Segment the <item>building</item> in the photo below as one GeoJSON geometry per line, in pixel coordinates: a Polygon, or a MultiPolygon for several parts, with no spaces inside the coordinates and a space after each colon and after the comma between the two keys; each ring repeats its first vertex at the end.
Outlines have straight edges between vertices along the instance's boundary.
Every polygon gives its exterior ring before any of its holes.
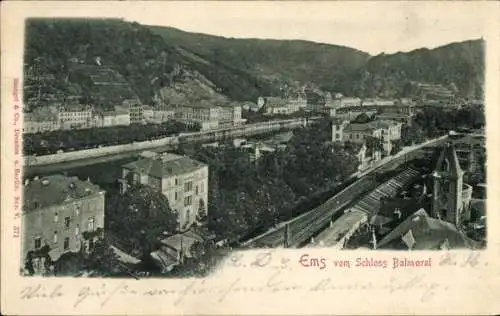
{"type": "Polygon", "coordinates": [[[58,120],[60,124],[60,129],[83,129],[92,127],[94,121],[93,118],[93,110],[91,106],[85,105],[70,105],[60,107],[58,113],[58,120]]]}
{"type": "Polygon", "coordinates": [[[23,133],[40,133],[58,130],[60,129],[60,122],[58,118],[58,114],[56,109],[48,107],[38,108],[32,112],[25,112],[23,116],[23,133]]]}
{"type": "Polygon", "coordinates": [[[22,220],[22,254],[24,259],[30,258],[36,273],[43,273],[48,255],[52,261],[56,261],[62,254],[69,252],[78,252],[83,245],[87,251],[92,249],[96,236],[84,241],[83,232],[92,232],[104,227],[105,192],[95,185],[88,181],[82,181],[75,177],[71,178],[60,175],[54,175],[41,178],[36,177],[32,180],[26,180],[24,188],[22,220]]]}
{"type": "Polygon", "coordinates": [[[150,187],[166,196],[172,209],[178,212],[179,218],[180,229],[184,230],[190,227],[195,221],[196,217],[200,211],[206,212],[208,201],[208,166],[204,164],[186,157],[171,154],[167,153],[163,154],[158,154],[152,153],[151,157],[141,159],[123,166],[123,180],[122,192],[125,192],[129,184],[142,184],[150,187]]]}
{"type": "Polygon", "coordinates": [[[282,114],[288,115],[296,112],[300,110],[304,103],[304,99],[295,98],[267,97],[260,97],[257,103],[260,107],[261,104],[265,110],[265,114],[269,115],[282,114]]]}
{"type": "Polygon", "coordinates": [[[343,108],[348,107],[359,107],[362,105],[362,101],[360,98],[348,97],[343,97],[339,99],[339,107],[343,108]]]}
{"type": "Polygon", "coordinates": [[[151,122],[153,119],[154,114],[154,110],[153,107],[146,105],[144,106],[143,107],[143,117],[145,122],[151,122]]]}
{"type": "Polygon", "coordinates": [[[144,123],[144,107],[139,100],[133,99],[129,99],[131,100],[124,100],[122,106],[118,107],[115,107],[115,110],[127,110],[130,116],[130,123],[133,124],[140,124],[144,123]]]}
{"type": "Polygon", "coordinates": [[[432,208],[431,213],[433,217],[446,221],[458,227],[466,220],[470,220],[470,204],[472,193],[472,187],[463,183],[464,172],[461,168],[459,162],[455,149],[452,144],[448,144],[442,151],[437,161],[435,169],[433,173],[433,186],[432,208]]]}
{"type": "Polygon", "coordinates": [[[95,115],[96,125],[98,127],[124,126],[130,125],[130,116],[129,111],[122,108],[118,108],[117,110],[104,112],[95,115]]]}
{"type": "Polygon", "coordinates": [[[344,127],[342,135],[344,141],[348,141],[356,143],[364,143],[368,137],[373,137],[379,139],[382,143],[385,154],[390,154],[393,147],[393,142],[401,139],[401,131],[402,123],[393,121],[383,120],[376,120],[368,123],[352,123],[344,127]]]}
{"type": "Polygon", "coordinates": [[[219,128],[220,113],[220,109],[219,107],[204,103],[194,104],[178,106],[174,108],[175,114],[175,118],[179,121],[184,123],[188,125],[195,124],[199,124],[202,130],[206,130],[215,129],[219,128]]]}
{"type": "Polygon", "coordinates": [[[347,120],[334,119],[332,122],[332,142],[344,141],[344,131],[345,127],[349,124],[349,121],[347,120]]]}
{"type": "Polygon", "coordinates": [[[377,99],[364,99],[362,102],[362,106],[373,106],[382,107],[389,106],[393,106],[395,105],[395,101],[391,100],[377,99]]]}
{"type": "Polygon", "coordinates": [[[172,120],[175,118],[175,113],[174,109],[167,107],[162,106],[157,108],[153,109],[153,117],[152,122],[157,123],[162,123],[167,121],[172,120]]]}
{"type": "Polygon", "coordinates": [[[426,213],[424,209],[420,209],[402,222],[392,231],[380,240],[378,244],[378,249],[418,250],[443,250],[468,248],[473,250],[478,244],[469,238],[452,224],[448,222],[431,217],[426,213]]]}
{"type": "Polygon", "coordinates": [[[244,102],[242,106],[242,109],[247,110],[245,111],[257,112],[261,109],[264,104],[264,103],[263,99],[261,104],[260,102],[260,105],[252,102],[244,102]]]}
{"type": "Polygon", "coordinates": [[[357,143],[364,143],[367,138],[370,137],[381,139],[382,135],[382,128],[369,123],[359,124],[361,123],[350,123],[344,128],[343,135],[343,141],[345,142],[347,141],[357,143]]]}
{"type": "Polygon", "coordinates": [[[219,127],[227,127],[238,126],[243,124],[242,115],[242,106],[235,104],[226,104],[218,106],[219,110],[219,127]]]}
{"type": "Polygon", "coordinates": [[[376,120],[370,123],[377,128],[380,128],[382,131],[382,135],[381,139],[385,154],[390,154],[392,150],[393,146],[393,142],[401,140],[401,136],[402,124],[401,122],[392,121],[388,120],[376,120]]]}

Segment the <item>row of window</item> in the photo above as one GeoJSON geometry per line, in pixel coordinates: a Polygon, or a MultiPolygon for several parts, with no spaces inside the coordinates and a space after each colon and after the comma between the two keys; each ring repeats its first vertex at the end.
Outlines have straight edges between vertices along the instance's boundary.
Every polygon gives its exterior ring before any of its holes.
{"type": "MultiPolygon", "coordinates": [[[[95,229],[95,217],[93,216],[88,218],[88,230],[91,231],[95,229]]],[[[64,225],[66,229],[69,229],[70,227],[71,221],[71,217],[70,216],[66,216],[64,219],[64,225]]],[[[59,216],[57,212],[54,215],[54,221],[56,224],[59,220],[59,216]]],[[[78,206],[75,210],[75,214],[77,217],[80,213],[80,209],[78,206]]]]}
{"type": "MultiPolygon", "coordinates": [[[[40,237],[38,237],[34,239],[34,248],[36,249],[40,249],[41,247],[42,241],[40,237]]],[[[64,239],[64,243],[63,244],[64,250],[68,250],[69,248],[69,244],[70,240],[69,237],[65,237],[64,239]]],[[[54,235],[54,243],[57,243],[57,235],[54,235]]]]}

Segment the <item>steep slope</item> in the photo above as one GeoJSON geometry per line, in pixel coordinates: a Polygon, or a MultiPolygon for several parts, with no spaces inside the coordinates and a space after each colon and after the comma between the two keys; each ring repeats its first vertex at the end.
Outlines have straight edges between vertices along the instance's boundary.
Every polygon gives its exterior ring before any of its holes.
{"type": "Polygon", "coordinates": [[[349,81],[352,73],[364,65],[369,57],[367,53],[346,47],[295,40],[234,39],[186,32],[173,28],[167,27],[149,26],[152,31],[162,36],[168,44],[179,46],[219,65],[251,75],[259,80],[273,83],[273,87],[279,86],[284,83],[301,85],[309,83],[324,89],[334,91],[348,91],[353,87],[349,81]]]}
{"type": "Polygon", "coordinates": [[[363,70],[357,74],[357,94],[362,96],[366,95],[370,96],[377,95],[390,97],[397,96],[406,96],[420,93],[415,87],[415,83],[427,83],[440,84],[464,97],[479,97],[483,95],[484,77],[484,40],[473,40],[458,43],[454,43],[433,49],[420,49],[405,53],[399,53],[388,55],[382,54],[369,59],[363,70]]]}
{"type": "MultiPolygon", "coordinates": [[[[25,79],[25,101],[34,107],[63,102],[69,98],[74,98],[83,103],[89,102],[107,108],[111,108],[126,99],[138,99],[147,104],[152,103],[155,97],[161,99],[161,89],[172,89],[170,95],[176,95],[181,102],[199,98],[224,98],[218,91],[218,86],[203,76],[194,68],[189,67],[193,62],[185,57],[174,47],[169,45],[160,37],[141,25],[112,19],[95,20],[79,19],[32,19],[27,21],[24,65],[25,79]]],[[[213,66],[209,71],[216,72],[213,66]]]]}

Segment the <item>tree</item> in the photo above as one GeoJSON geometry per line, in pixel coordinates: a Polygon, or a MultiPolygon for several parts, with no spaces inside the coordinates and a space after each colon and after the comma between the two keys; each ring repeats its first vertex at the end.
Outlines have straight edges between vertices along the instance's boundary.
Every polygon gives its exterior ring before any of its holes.
{"type": "Polygon", "coordinates": [[[132,245],[132,248],[138,249],[143,257],[148,257],[150,252],[158,245],[159,240],[165,233],[170,234],[175,233],[178,228],[178,214],[170,208],[168,200],[165,196],[149,187],[142,185],[136,185],[131,188],[122,196],[116,200],[116,204],[109,209],[110,227],[115,234],[132,245]]]}
{"type": "Polygon", "coordinates": [[[100,272],[106,275],[112,274],[116,272],[120,263],[117,255],[104,238],[100,238],[94,242],[93,248],[85,259],[84,261],[84,265],[87,270],[95,270],[100,272]]]}

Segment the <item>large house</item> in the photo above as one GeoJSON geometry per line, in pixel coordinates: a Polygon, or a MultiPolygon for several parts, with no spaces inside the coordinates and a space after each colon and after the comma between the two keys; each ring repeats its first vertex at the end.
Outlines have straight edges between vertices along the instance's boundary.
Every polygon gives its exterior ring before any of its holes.
{"type": "Polygon", "coordinates": [[[122,192],[125,192],[130,184],[142,184],[150,187],[166,196],[169,202],[171,208],[178,212],[179,218],[180,229],[184,230],[190,227],[195,221],[196,217],[200,211],[206,212],[208,200],[208,166],[190,158],[167,153],[163,154],[156,154],[152,153],[150,157],[146,157],[130,163],[123,166],[123,180],[122,192]]]}
{"type": "Polygon", "coordinates": [[[91,106],[85,105],[69,105],[60,107],[58,113],[58,120],[60,124],[60,129],[77,129],[88,128],[92,127],[93,119],[93,110],[91,106]]]}
{"type": "Polygon", "coordinates": [[[99,236],[93,236],[86,241],[83,237],[83,232],[92,232],[104,227],[105,192],[89,181],[82,181],[75,177],[71,178],[60,175],[53,175],[41,178],[36,177],[32,180],[26,180],[24,190],[22,220],[22,249],[23,259],[31,261],[32,268],[36,274],[47,272],[46,267],[48,255],[52,261],[56,261],[64,253],[80,251],[82,245],[86,251],[91,250],[95,239],[99,236]]]}
{"type": "Polygon", "coordinates": [[[175,114],[175,118],[181,122],[188,124],[199,124],[202,130],[216,129],[219,128],[220,112],[220,108],[206,104],[201,103],[199,104],[193,104],[178,106],[174,108],[175,114]]]}
{"type": "Polygon", "coordinates": [[[294,113],[300,110],[304,105],[307,101],[301,98],[292,98],[270,97],[260,97],[257,103],[259,107],[264,107],[264,112],[269,115],[280,114],[284,114],[286,115],[294,113]]]}
{"type": "Polygon", "coordinates": [[[385,154],[390,154],[393,146],[393,142],[401,139],[401,131],[402,123],[393,121],[377,120],[371,122],[359,124],[360,123],[352,123],[345,125],[336,125],[335,135],[341,134],[343,141],[347,141],[357,143],[364,143],[368,137],[373,137],[381,140],[385,154]]]}

